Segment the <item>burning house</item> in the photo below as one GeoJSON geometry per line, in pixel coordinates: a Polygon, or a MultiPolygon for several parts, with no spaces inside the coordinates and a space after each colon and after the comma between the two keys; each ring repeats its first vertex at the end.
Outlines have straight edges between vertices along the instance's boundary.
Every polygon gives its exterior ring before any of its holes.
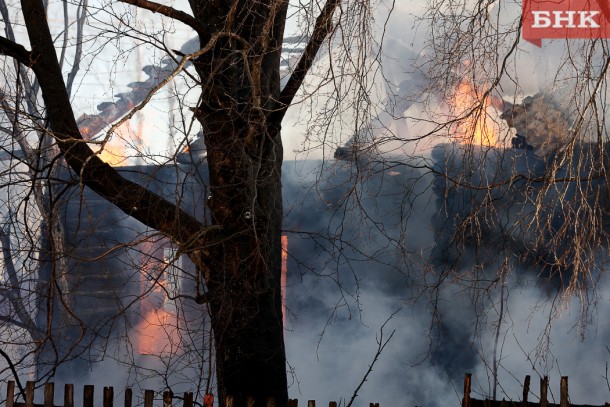
{"type": "MultiPolygon", "coordinates": [[[[596,146],[586,145],[566,150],[570,121],[548,96],[536,95],[516,104],[484,102],[483,111],[501,107],[501,119],[517,131],[508,144],[497,139],[493,129],[474,116],[453,130],[469,139],[438,145],[420,163],[375,159],[374,141],[366,131],[358,132],[327,161],[285,161],[283,168],[285,223],[283,266],[290,270],[284,281],[285,325],[296,332],[323,314],[347,332],[335,354],[354,350],[348,348],[358,340],[359,331],[347,322],[362,317],[361,300],[373,305],[375,323],[431,287],[439,286],[448,275],[460,283],[480,281],[494,288],[498,258],[505,257],[522,268],[535,268],[563,284],[573,271],[564,267],[573,239],[581,231],[565,226],[584,188],[586,197],[605,192],[603,181],[585,181],[578,192],[570,181],[576,175],[588,175],[594,166],[577,164],[581,158],[592,164],[603,155],[596,146]],[[559,179],[554,189],[543,189],[549,175],[559,179]],[[558,194],[564,194],[562,205],[548,206],[558,194]],[[546,228],[542,237],[534,230],[542,225],[546,228]],[[367,289],[376,294],[376,299],[367,298],[367,289]],[[377,302],[384,302],[383,312],[375,308],[377,302]]],[[[66,195],[62,219],[66,227],[67,252],[73,277],[66,297],[71,303],[55,306],[77,311],[56,321],[56,336],[42,357],[45,369],[54,369],[57,361],[63,362],[54,374],[58,381],[79,381],[95,366],[90,363],[111,355],[110,344],[126,340],[131,346],[130,358],[146,366],[150,359],[164,357],[181,362],[157,367],[168,377],[209,376],[210,357],[201,339],[194,339],[193,332],[210,332],[205,321],[205,305],[198,304],[192,294],[206,291],[191,264],[170,242],[114,208],[87,188],[73,187],[66,195]]],[[[201,133],[167,165],[121,166],[121,174],[176,203],[199,219],[206,218],[207,177],[205,146],[201,133]]],[[[434,346],[423,346],[408,335],[400,339],[395,359],[405,366],[416,352],[431,354],[430,363],[446,377],[461,379],[464,370],[477,368],[480,358],[473,346],[473,325],[453,314],[452,305],[437,309],[450,316],[441,320],[434,346]],[[417,348],[411,354],[402,349],[417,348]]],[[[134,92],[119,95],[117,102],[100,104],[100,114],[80,117],[84,133],[93,136],[144,98],[147,91],[172,69],[147,68],[149,80],[128,85],[134,92]]],[[[474,101],[470,84],[460,84],[456,103],[464,111],[474,101]]],[[[381,369],[379,385],[397,382],[396,365],[391,373],[381,369]]],[[[427,318],[415,320],[398,319],[404,325],[414,324],[425,333],[427,318]]],[[[351,367],[347,366],[332,376],[355,382],[359,378],[347,377],[351,367]]],[[[410,90],[412,84],[403,80],[397,92],[410,90]]],[[[299,350],[303,343],[293,337],[288,344],[299,350]]],[[[414,314],[430,311],[418,305],[414,314]]],[[[326,325],[308,331],[326,331],[326,325]]]]}
{"type": "MultiPolygon", "coordinates": [[[[162,355],[174,353],[180,342],[180,329],[175,301],[184,292],[194,293],[194,268],[185,256],[181,256],[171,242],[129,217],[86,187],[83,192],[77,187],[66,192],[63,208],[60,214],[65,229],[66,256],[70,273],[62,298],[54,301],[54,311],[61,316],[53,319],[54,329],[51,339],[42,352],[38,362],[38,375],[43,377],[49,374],[64,382],[80,381],[91,371],[92,363],[112,356],[111,346],[119,339],[130,341],[138,355],[162,355]]],[[[202,192],[191,174],[168,167],[137,166],[121,168],[122,175],[144,183],[152,190],[168,199],[178,200],[183,207],[199,217],[203,217],[204,209],[199,197],[202,192]]],[[[181,307],[182,320],[189,321],[193,308],[188,306],[181,307]]],[[[47,313],[44,307],[39,314],[44,317],[47,313]]]]}

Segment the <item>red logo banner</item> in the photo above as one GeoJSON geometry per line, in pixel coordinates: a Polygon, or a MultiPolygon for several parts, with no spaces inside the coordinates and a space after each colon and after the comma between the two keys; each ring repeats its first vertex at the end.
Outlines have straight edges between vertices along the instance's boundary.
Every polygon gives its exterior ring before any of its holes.
{"type": "Polygon", "coordinates": [[[574,38],[610,38],[610,0],[523,0],[522,9],[522,33],[523,39],[540,47],[544,38],[559,38],[563,39],[574,38]]]}

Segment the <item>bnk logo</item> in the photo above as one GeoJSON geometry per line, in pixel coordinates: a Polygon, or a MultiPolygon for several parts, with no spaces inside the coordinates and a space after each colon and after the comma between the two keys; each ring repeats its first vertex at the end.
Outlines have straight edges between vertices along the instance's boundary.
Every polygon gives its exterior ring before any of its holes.
{"type": "Polygon", "coordinates": [[[523,20],[522,35],[524,39],[540,47],[543,38],[610,38],[610,0],[523,0],[523,20]]]}

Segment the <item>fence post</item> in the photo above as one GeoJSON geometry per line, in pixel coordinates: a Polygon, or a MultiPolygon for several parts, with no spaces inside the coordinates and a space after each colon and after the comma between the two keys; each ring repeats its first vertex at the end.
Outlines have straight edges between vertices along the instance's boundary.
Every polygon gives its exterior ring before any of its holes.
{"type": "Polygon", "coordinates": [[[333,401],[329,402],[329,407],[337,407],[337,403],[338,402],[333,401]]]}
{"type": "Polygon", "coordinates": [[[288,403],[288,407],[298,407],[298,399],[289,399],[288,403]]]}
{"type": "Polygon", "coordinates": [[[13,407],[14,402],[14,398],[15,382],[13,381],[9,381],[7,387],[7,392],[6,407],[13,407]]]}
{"type": "Polygon", "coordinates": [[[471,373],[466,373],[464,379],[464,396],[462,402],[462,407],[471,407],[470,395],[471,391],[471,373]]]}
{"type": "Polygon", "coordinates": [[[54,407],[54,383],[45,383],[44,388],[44,407],[54,407]]]}
{"type": "Polygon", "coordinates": [[[308,403],[308,407],[315,407],[315,400],[309,400],[308,403]]]}
{"type": "Polygon", "coordinates": [[[93,407],[94,397],[94,386],[92,385],[86,385],[84,386],[83,399],[83,407],[93,407]]]}
{"type": "Polygon", "coordinates": [[[173,393],[170,391],[164,391],[163,394],[163,406],[166,407],[172,407],[172,405],[173,393]]]}
{"type": "Polygon", "coordinates": [[[569,407],[568,394],[568,378],[567,376],[563,376],[561,377],[560,388],[560,407],[569,407]]]}
{"type": "Polygon", "coordinates": [[[150,390],[145,390],[144,401],[144,407],[153,407],[154,391],[150,390]]]}
{"type": "Polygon", "coordinates": [[[103,390],[103,407],[113,407],[113,403],[114,397],[113,387],[104,387],[103,390]]]}
{"type": "Polygon", "coordinates": [[[541,379],[540,384],[540,407],[548,407],[547,390],[548,392],[548,376],[545,376],[541,379]]]}
{"type": "Polygon", "coordinates": [[[27,381],[26,384],[25,407],[34,407],[34,400],[35,382],[31,381],[27,381]]]}
{"type": "Polygon", "coordinates": [[[184,393],[183,407],[193,407],[193,393],[191,392],[188,392],[184,393]]]}
{"type": "Polygon", "coordinates": [[[268,397],[266,403],[266,407],[276,407],[276,401],[274,397],[268,397]]]}
{"type": "Polygon", "coordinates": [[[64,389],[64,407],[73,407],[74,405],[74,385],[72,384],[65,384],[64,389]]]}
{"type": "Polygon", "coordinates": [[[530,388],[530,382],[531,378],[530,375],[526,375],[524,382],[522,404],[521,402],[522,407],[527,407],[528,405],[528,399],[530,388]]]}
{"type": "Polygon", "coordinates": [[[132,395],[133,397],[132,389],[128,387],[128,388],[125,389],[124,403],[124,407],[131,407],[132,405],[132,395]]]}
{"type": "Polygon", "coordinates": [[[225,399],[225,407],[234,407],[234,401],[233,396],[226,396],[225,399]]]}

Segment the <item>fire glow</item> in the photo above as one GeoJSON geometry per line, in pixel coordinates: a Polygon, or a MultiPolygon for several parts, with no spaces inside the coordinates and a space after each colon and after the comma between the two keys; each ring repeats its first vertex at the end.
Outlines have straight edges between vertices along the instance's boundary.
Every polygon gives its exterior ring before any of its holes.
{"type": "MultiPolygon", "coordinates": [[[[97,149],[96,153],[101,160],[112,166],[119,166],[124,165],[128,159],[127,154],[127,150],[123,140],[129,140],[133,137],[136,141],[141,140],[142,134],[142,126],[140,122],[135,133],[131,128],[130,121],[127,121],[116,129],[116,133],[107,142],[102,144],[98,139],[97,143],[92,144],[92,149],[97,149]]],[[[93,141],[96,136],[103,130],[98,123],[94,126],[81,126],[80,131],[83,139],[89,142],[93,141]]]]}
{"type": "Polygon", "coordinates": [[[158,241],[139,242],[143,253],[150,253],[150,258],[143,257],[140,267],[140,315],[141,319],[135,329],[138,353],[142,355],[163,356],[171,356],[180,351],[181,340],[177,310],[174,302],[179,290],[179,274],[181,269],[179,259],[174,259],[172,255],[174,249],[167,240],[163,239],[158,241]]]}
{"type": "Polygon", "coordinates": [[[99,150],[98,157],[108,164],[112,166],[118,166],[122,165],[126,158],[125,149],[125,145],[116,144],[110,144],[105,145],[103,149],[99,150]]]}
{"type": "Polygon", "coordinates": [[[464,80],[459,84],[455,94],[452,109],[457,117],[463,117],[454,130],[462,143],[467,144],[479,145],[489,147],[497,147],[500,143],[489,116],[492,105],[487,97],[481,103],[477,90],[470,82],[464,80]]]}

